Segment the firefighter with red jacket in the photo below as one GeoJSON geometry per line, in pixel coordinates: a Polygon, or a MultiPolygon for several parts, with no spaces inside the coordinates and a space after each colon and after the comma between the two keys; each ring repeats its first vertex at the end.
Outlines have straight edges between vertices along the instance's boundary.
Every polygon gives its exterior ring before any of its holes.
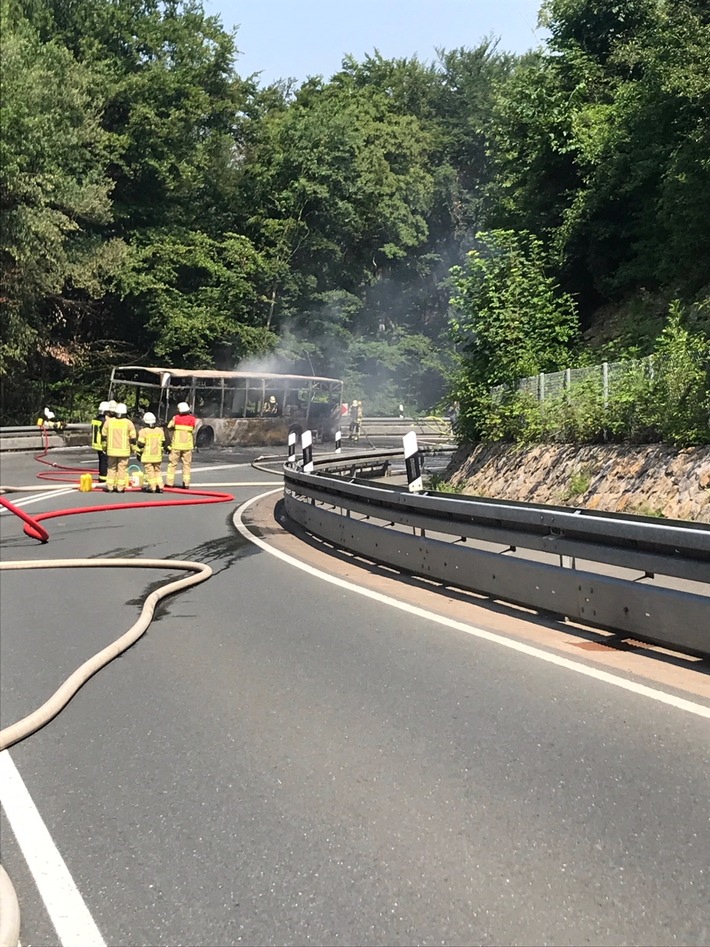
{"type": "Polygon", "coordinates": [[[127,416],[127,408],[125,404],[121,403],[115,405],[115,412],[109,414],[102,428],[102,435],[108,460],[105,492],[124,492],[128,484],[128,460],[135,447],[137,436],[134,424],[127,416]]]}
{"type": "Polygon", "coordinates": [[[166,487],[175,487],[175,476],[178,464],[182,462],[182,489],[189,489],[191,481],[191,471],[192,453],[194,446],[194,435],[197,418],[191,413],[189,404],[185,402],[180,402],[177,407],[178,412],[168,423],[168,433],[170,437],[170,447],[169,460],[166,479],[166,487]]]}
{"type": "Polygon", "coordinates": [[[139,431],[137,440],[136,455],[143,465],[145,473],[146,485],[142,488],[146,492],[161,493],[163,485],[161,469],[162,459],[165,446],[165,434],[163,428],[157,425],[157,419],[153,413],[147,411],[143,416],[143,421],[146,426],[139,431]]]}

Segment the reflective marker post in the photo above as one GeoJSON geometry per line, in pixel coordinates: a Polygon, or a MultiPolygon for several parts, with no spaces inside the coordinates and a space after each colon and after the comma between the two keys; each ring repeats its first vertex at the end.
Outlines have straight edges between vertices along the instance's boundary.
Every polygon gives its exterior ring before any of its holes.
{"type": "Polygon", "coordinates": [[[312,456],[312,432],[308,430],[303,432],[301,438],[301,442],[303,458],[303,472],[312,474],[314,467],[312,456]]]}
{"type": "Polygon", "coordinates": [[[297,436],[294,430],[288,433],[288,452],[287,463],[291,466],[295,466],[296,456],[296,444],[297,436]]]}
{"type": "Polygon", "coordinates": [[[341,431],[337,430],[335,433],[335,453],[341,453],[341,431]]]}
{"type": "Polygon", "coordinates": [[[403,438],[403,443],[408,485],[410,492],[423,492],[423,487],[421,457],[419,453],[416,432],[410,431],[403,438]]]}

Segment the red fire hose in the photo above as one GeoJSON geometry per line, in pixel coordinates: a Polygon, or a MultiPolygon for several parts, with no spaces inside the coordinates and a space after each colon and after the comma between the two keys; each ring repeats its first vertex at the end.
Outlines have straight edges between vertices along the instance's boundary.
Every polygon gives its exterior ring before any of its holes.
{"type": "MultiPolygon", "coordinates": [[[[159,507],[227,502],[235,500],[232,494],[200,490],[191,490],[188,494],[170,487],[164,487],[165,492],[175,492],[181,499],[114,503],[105,505],[63,509],[51,511],[32,516],[5,498],[0,493],[0,504],[23,520],[25,534],[43,543],[48,541],[49,535],[46,529],[40,525],[42,520],[85,513],[153,507],[159,507]]],[[[58,464],[45,459],[49,449],[48,431],[42,430],[44,441],[44,450],[35,456],[35,460],[68,474],[85,473],[95,473],[98,471],[80,467],[75,467],[58,464]]],[[[49,472],[42,472],[37,475],[40,479],[74,482],[75,478],[49,472]]]]}
{"type": "MultiPolygon", "coordinates": [[[[49,451],[49,434],[47,430],[42,427],[41,432],[44,444],[42,452],[34,457],[36,461],[51,467],[56,471],[62,471],[66,473],[90,473],[94,474],[99,472],[96,468],[78,467],[73,467],[55,463],[46,459],[49,451]]],[[[71,478],[52,471],[43,471],[37,474],[37,479],[47,480],[57,482],[73,482],[76,478],[71,478]]]]}
{"type": "MultiPolygon", "coordinates": [[[[69,516],[78,514],[151,507],[160,507],[228,502],[234,500],[233,495],[219,492],[191,490],[187,495],[180,490],[174,490],[182,497],[178,500],[148,500],[137,502],[116,503],[105,505],[63,509],[41,513],[33,517],[0,495],[0,504],[21,518],[25,522],[24,531],[27,535],[44,543],[48,542],[49,535],[46,529],[39,524],[43,520],[64,516],[69,516]]],[[[172,488],[163,488],[172,492],[172,488]]]]}

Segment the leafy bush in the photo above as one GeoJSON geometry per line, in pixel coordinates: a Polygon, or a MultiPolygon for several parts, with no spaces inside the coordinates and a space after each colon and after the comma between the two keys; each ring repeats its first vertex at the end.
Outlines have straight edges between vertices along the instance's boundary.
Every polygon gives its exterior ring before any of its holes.
{"type": "Polygon", "coordinates": [[[562,496],[563,502],[567,502],[583,495],[588,491],[591,483],[592,473],[592,469],[588,466],[574,472],[571,476],[567,487],[562,496]]]}
{"type": "Polygon", "coordinates": [[[658,338],[653,359],[644,361],[629,360],[624,371],[617,374],[605,398],[601,373],[573,384],[566,390],[541,402],[528,392],[517,390],[510,386],[476,399],[477,423],[481,439],[526,442],[556,441],[577,443],[626,442],[640,443],[665,442],[681,446],[710,443],[710,395],[708,381],[710,366],[710,340],[702,327],[691,329],[687,324],[687,315],[676,301],[671,306],[667,324],[658,338]]]}
{"type": "Polygon", "coordinates": [[[468,438],[483,435],[488,427],[485,418],[490,385],[511,385],[522,376],[551,370],[568,359],[570,348],[577,340],[578,320],[575,303],[548,274],[550,262],[542,241],[532,233],[507,230],[493,230],[476,234],[478,248],[469,252],[465,267],[452,267],[451,273],[455,294],[452,299],[451,331],[461,359],[461,370],[453,395],[463,405],[458,427],[468,438]]]}

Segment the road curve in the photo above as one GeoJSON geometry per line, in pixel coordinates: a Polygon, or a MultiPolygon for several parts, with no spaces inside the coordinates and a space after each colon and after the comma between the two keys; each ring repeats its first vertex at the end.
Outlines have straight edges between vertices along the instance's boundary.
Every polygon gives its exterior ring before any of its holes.
{"type": "MultiPolygon", "coordinates": [[[[195,559],[213,566],[213,579],[167,602],[141,642],[91,680],[52,723],[9,753],[103,943],[112,945],[203,944],[704,944],[710,940],[708,719],[414,614],[403,612],[307,573],[257,547],[233,528],[231,507],[101,514],[55,521],[46,554],[2,517],[2,558],[127,555],[195,559]]],[[[34,708],[75,666],[130,626],[149,587],[166,577],[111,570],[104,577],[80,573],[2,576],[0,651],[3,726],[34,708]]],[[[584,631],[551,629],[531,615],[409,584],[397,592],[426,610],[438,595],[439,612],[556,653],[594,639],[584,631]]],[[[282,531],[272,498],[244,514],[259,537],[306,563],[389,594],[396,590],[393,578],[346,557],[336,559],[282,531]]],[[[54,917],[22,854],[32,841],[9,827],[7,809],[2,815],[3,863],[16,887],[22,912],[22,943],[58,944],[54,917]]],[[[706,668],[626,653],[604,670],[707,707],[706,668]]],[[[252,484],[230,488],[240,502],[266,491],[269,477],[246,466],[224,470],[225,457],[215,455],[197,482],[252,484]]],[[[600,668],[607,655],[578,648],[567,652],[587,668],[600,668]]],[[[34,510],[87,502],[77,494],[36,504],[34,510]]]]}

